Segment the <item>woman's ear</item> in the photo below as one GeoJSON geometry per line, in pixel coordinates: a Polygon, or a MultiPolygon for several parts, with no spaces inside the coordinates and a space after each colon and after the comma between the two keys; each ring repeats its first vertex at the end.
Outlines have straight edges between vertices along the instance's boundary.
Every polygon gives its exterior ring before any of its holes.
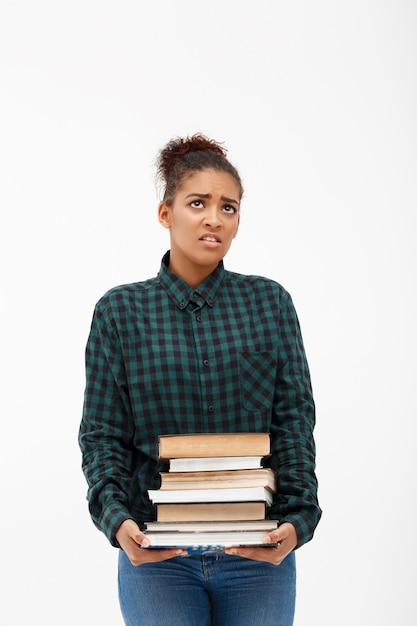
{"type": "Polygon", "coordinates": [[[163,227],[169,229],[171,226],[171,210],[169,206],[167,206],[165,202],[161,202],[159,205],[158,210],[158,217],[159,221],[163,227]]]}

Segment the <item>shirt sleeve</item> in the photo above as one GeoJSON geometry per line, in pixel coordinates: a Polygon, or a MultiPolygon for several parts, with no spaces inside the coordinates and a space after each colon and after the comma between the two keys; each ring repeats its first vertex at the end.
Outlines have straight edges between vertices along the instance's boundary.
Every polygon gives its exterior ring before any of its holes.
{"type": "Polygon", "coordinates": [[[115,535],[121,523],[125,520],[131,518],[128,507],[128,499],[132,459],[132,447],[133,425],[121,347],[116,327],[108,321],[103,310],[97,305],[94,314],[86,349],[86,384],[82,419],[79,434],[79,442],[82,454],[82,468],[88,484],[87,498],[91,516],[95,524],[107,537],[113,546],[118,546],[115,535]]]}
{"type": "Polygon", "coordinates": [[[278,351],[278,363],[271,433],[271,464],[277,472],[277,492],[275,500],[269,512],[269,516],[279,519],[280,523],[291,522],[296,529],[298,540],[297,548],[311,539],[321,516],[317,495],[317,479],[315,473],[315,445],[313,434],[315,423],[315,410],[309,370],[304,349],[298,318],[290,296],[287,292],[281,301],[279,317],[279,327],[280,339],[278,351]]]}

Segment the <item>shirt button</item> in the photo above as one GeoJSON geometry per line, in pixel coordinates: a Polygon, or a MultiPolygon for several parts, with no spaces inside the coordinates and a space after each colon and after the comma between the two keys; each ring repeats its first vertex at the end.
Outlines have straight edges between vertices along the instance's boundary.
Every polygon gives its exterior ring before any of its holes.
{"type": "Polygon", "coordinates": [[[204,359],[203,362],[204,366],[208,367],[209,365],[209,361],[208,359],[204,359]]]}
{"type": "Polygon", "coordinates": [[[185,307],[186,305],[184,301],[181,301],[179,304],[179,306],[181,309],[185,307]]]}
{"type": "Polygon", "coordinates": [[[202,318],[199,314],[196,318],[197,321],[200,322],[202,321],[202,318]]]}
{"type": "Polygon", "coordinates": [[[208,300],[208,304],[211,305],[213,305],[214,301],[212,298],[209,298],[208,300]]]}
{"type": "Polygon", "coordinates": [[[214,407],[213,405],[209,405],[208,407],[208,411],[211,413],[215,412],[214,411],[214,407]]]}

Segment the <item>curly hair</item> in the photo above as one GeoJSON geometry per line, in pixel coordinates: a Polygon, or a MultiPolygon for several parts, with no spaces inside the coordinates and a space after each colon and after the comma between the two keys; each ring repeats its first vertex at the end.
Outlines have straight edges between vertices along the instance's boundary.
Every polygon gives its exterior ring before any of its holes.
{"type": "Polygon", "coordinates": [[[243,194],[243,188],[241,179],[237,170],[226,157],[227,151],[221,144],[198,133],[189,137],[172,139],[159,153],[156,163],[157,169],[157,178],[161,183],[164,189],[163,200],[167,205],[171,204],[180,185],[189,174],[206,169],[213,169],[217,171],[229,173],[239,185],[241,198],[243,194]]]}

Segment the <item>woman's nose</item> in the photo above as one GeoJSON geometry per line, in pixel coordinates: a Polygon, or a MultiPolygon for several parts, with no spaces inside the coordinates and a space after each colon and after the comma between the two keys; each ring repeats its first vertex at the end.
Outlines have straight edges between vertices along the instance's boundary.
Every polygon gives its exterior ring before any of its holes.
{"type": "Polygon", "coordinates": [[[211,209],[209,208],[206,213],[204,217],[204,221],[205,225],[214,228],[220,225],[221,221],[219,211],[215,208],[211,209]]]}

